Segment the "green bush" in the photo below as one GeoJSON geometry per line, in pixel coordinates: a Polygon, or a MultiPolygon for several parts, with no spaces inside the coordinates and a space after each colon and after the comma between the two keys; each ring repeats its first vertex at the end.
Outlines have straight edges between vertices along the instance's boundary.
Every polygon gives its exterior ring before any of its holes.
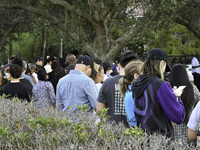
{"type": "Polygon", "coordinates": [[[99,118],[92,112],[84,112],[85,106],[81,106],[79,111],[72,113],[65,111],[59,113],[56,109],[52,107],[47,109],[38,109],[30,104],[16,100],[9,100],[1,97],[0,104],[0,149],[50,149],[54,150],[56,149],[60,150],[64,149],[92,149],[90,150],[99,149],[132,149],[136,150],[159,149],[181,149],[181,150],[193,148],[188,146],[187,143],[183,143],[173,142],[165,137],[158,134],[152,135],[148,135],[139,128],[127,128],[122,124],[116,124],[113,122],[107,122],[108,116],[106,116],[106,109],[101,113],[99,118]]]}

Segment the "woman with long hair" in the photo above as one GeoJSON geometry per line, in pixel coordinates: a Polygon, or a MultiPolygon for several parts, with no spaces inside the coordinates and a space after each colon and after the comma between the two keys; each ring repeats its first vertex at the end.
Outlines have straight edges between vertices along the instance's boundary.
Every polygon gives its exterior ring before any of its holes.
{"type": "Polygon", "coordinates": [[[133,97],[135,101],[134,109],[136,121],[138,126],[140,127],[145,131],[150,134],[157,133],[164,135],[169,138],[173,138],[174,132],[173,128],[172,123],[180,124],[184,121],[185,113],[184,107],[182,102],[180,98],[181,92],[177,92],[177,96],[173,91],[169,83],[163,80],[164,79],[163,75],[166,69],[171,69],[168,65],[168,57],[165,51],[161,49],[151,49],[147,54],[147,58],[142,68],[142,74],[134,81],[132,85],[132,89],[133,97]],[[177,99],[178,96],[178,101],[177,99]]]}
{"type": "Polygon", "coordinates": [[[134,113],[134,100],[132,96],[131,85],[137,78],[141,73],[141,68],[143,64],[143,62],[139,60],[134,60],[127,64],[124,70],[125,73],[123,77],[119,80],[120,90],[121,94],[124,99],[126,113],[127,119],[127,123],[128,121],[129,125],[133,127],[137,125],[137,124],[134,113]]]}
{"type": "Polygon", "coordinates": [[[177,87],[182,86],[186,86],[183,91],[182,96],[181,94],[181,99],[183,103],[185,110],[185,118],[183,124],[179,125],[174,125],[175,137],[175,139],[180,140],[187,141],[188,137],[187,136],[187,124],[191,113],[193,109],[199,100],[200,94],[196,86],[192,84],[191,83],[189,80],[188,75],[185,68],[182,64],[177,64],[173,66],[172,71],[170,74],[170,84],[172,88],[175,86],[177,87]]]}

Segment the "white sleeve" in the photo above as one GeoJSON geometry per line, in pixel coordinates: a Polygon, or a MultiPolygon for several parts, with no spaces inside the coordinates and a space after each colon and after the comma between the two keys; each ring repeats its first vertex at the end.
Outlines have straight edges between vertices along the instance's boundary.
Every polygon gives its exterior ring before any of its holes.
{"type": "Polygon", "coordinates": [[[198,66],[199,65],[198,62],[196,58],[192,59],[192,64],[191,62],[192,66],[198,66]]]}
{"type": "Polygon", "coordinates": [[[191,116],[190,117],[188,124],[187,123],[188,128],[192,129],[192,130],[196,131],[198,126],[200,122],[200,101],[199,101],[192,112],[191,116]]]}

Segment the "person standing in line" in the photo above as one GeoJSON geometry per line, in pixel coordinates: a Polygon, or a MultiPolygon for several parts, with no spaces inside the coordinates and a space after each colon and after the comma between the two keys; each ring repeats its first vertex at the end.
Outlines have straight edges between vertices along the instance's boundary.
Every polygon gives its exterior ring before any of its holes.
{"type": "Polygon", "coordinates": [[[124,69],[125,67],[130,61],[138,59],[137,56],[130,51],[126,51],[120,55],[120,59],[118,68],[119,70],[119,75],[117,75],[104,81],[104,82],[100,90],[98,97],[97,112],[98,112],[105,108],[109,108],[108,111],[108,115],[111,116],[110,121],[115,121],[116,123],[123,122],[124,124],[124,125],[128,126],[128,123],[126,118],[126,114],[124,106],[124,102],[123,98],[120,93],[118,81],[124,76],[124,69]]]}
{"type": "Polygon", "coordinates": [[[10,72],[11,78],[10,82],[7,82],[1,89],[1,90],[0,94],[3,95],[3,94],[8,95],[7,98],[10,98],[17,97],[22,100],[25,101],[26,99],[29,103],[31,101],[31,97],[32,93],[30,87],[29,89],[27,85],[26,85],[21,82],[20,83],[20,78],[22,73],[22,69],[19,65],[15,64],[11,64],[10,68],[10,72]]]}
{"type": "Polygon", "coordinates": [[[191,115],[189,119],[189,121],[187,125],[188,129],[188,135],[189,141],[193,141],[197,140],[197,130],[200,130],[198,129],[200,126],[200,101],[199,101],[193,110],[191,115]]]}
{"type": "Polygon", "coordinates": [[[40,70],[45,70],[46,71],[44,67],[43,66],[43,61],[42,57],[38,56],[35,58],[34,57],[34,62],[36,66],[37,70],[36,68],[36,73],[40,70]]]}
{"type": "Polygon", "coordinates": [[[47,63],[44,67],[47,73],[47,74],[53,71],[52,68],[52,62],[54,61],[54,57],[52,56],[47,56],[47,63]]]}
{"type": "Polygon", "coordinates": [[[178,91],[176,96],[169,83],[164,81],[164,77],[163,75],[166,69],[172,70],[171,69],[168,64],[168,57],[165,51],[161,49],[152,49],[147,53],[147,58],[142,68],[142,74],[134,81],[132,85],[132,89],[133,97],[135,101],[134,111],[138,127],[142,128],[145,131],[150,134],[157,133],[164,135],[169,138],[174,138],[174,132],[173,128],[172,123],[173,122],[177,124],[181,124],[184,120],[185,116],[185,110],[182,102],[180,97],[182,93],[178,91]]]}
{"type": "Polygon", "coordinates": [[[125,109],[126,111],[127,121],[129,124],[129,126],[133,127],[137,125],[137,124],[134,113],[134,100],[132,96],[131,85],[137,78],[141,73],[141,68],[143,64],[143,62],[139,60],[134,60],[127,64],[124,70],[125,74],[119,81],[120,89],[121,94],[124,99],[125,109]]]}
{"type": "Polygon", "coordinates": [[[185,118],[183,123],[179,125],[174,124],[173,126],[174,128],[174,134],[175,140],[178,140],[182,142],[186,142],[188,141],[187,130],[187,124],[192,111],[198,102],[200,98],[200,93],[196,86],[189,81],[188,75],[185,68],[186,67],[181,64],[175,64],[172,69],[172,71],[170,74],[170,84],[173,89],[174,86],[178,87],[181,86],[186,86],[183,91],[182,96],[181,94],[181,99],[183,103],[185,110],[185,118]]]}
{"type": "Polygon", "coordinates": [[[39,70],[38,73],[38,79],[39,79],[38,83],[34,86],[32,90],[33,98],[33,103],[34,103],[39,107],[41,108],[46,107],[55,106],[56,102],[56,99],[54,90],[53,86],[51,82],[47,81],[48,75],[45,70],[39,70]]]}
{"type": "Polygon", "coordinates": [[[16,55],[12,55],[9,59],[9,63],[5,65],[1,68],[0,75],[0,86],[2,86],[6,84],[7,82],[11,80],[10,75],[9,69],[11,65],[13,60],[17,57],[16,55]]]}
{"type": "Polygon", "coordinates": [[[31,83],[32,87],[35,85],[32,79],[29,75],[25,74],[27,70],[28,66],[26,61],[22,61],[23,65],[22,66],[22,77],[26,79],[31,83]]]}
{"type": "Polygon", "coordinates": [[[87,105],[88,107],[89,108],[85,111],[89,111],[93,109],[96,110],[98,92],[96,86],[94,82],[90,77],[91,74],[94,70],[94,65],[93,61],[89,56],[85,55],[79,58],[76,63],[75,68],[74,70],[70,70],[69,74],[60,79],[57,85],[56,98],[56,105],[59,111],[64,110],[70,110],[69,107],[71,107],[71,111],[73,112],[77,110],[78,110],[78,106],[87,105]]]}
{"type": "Polygon", "coordinates": [[[94,72],[91,78],[94,80],[94,81],[98,91],[98,94],[101,88],[102,84],[102,83],[104,79],[104,70],[102,66],[96,63],[94,63],[95,74],[94,72]]]}
{"type": "Polygon", "coordinates": [[[199,55],[200,54],[196,53],[195,58],[194,56],[191,62],[192,66],[192,74],[194,78],[194,83],[200,92],[200,68],[199,59],[199,55]]]}
{"type": "Polygon", "coordinates": [[[112,71],[111,66],[109,62],[103,62],[104,74],[104,81],[107,79],[113,77],[111,75],[112,71]]]}

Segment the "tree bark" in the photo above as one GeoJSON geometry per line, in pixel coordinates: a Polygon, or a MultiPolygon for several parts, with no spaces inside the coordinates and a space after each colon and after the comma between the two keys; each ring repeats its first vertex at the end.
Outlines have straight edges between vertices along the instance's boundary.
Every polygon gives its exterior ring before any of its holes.
{"type": "Polygon", "coordinates": [[[9,58],[13,53],[13,49],[12,40],[12,36],[13,35],[9,34],[9,58]]]}
{"type": "Polygon", "coordinates": [[[0,48],[1,50],[4,44],[6,39],[12,31],[17,25],[18,24],[18,20],[15,22],[14,22],[12,26],[6,31],[4,33],[0,43],[0,48]]]}
{"type": "Polygon", "coordinates": [[[47,26],[45,26],[42,30],[42,48],[41,53],[43,60],[45,59],[45,55],[47,40],[47,26]]]}

